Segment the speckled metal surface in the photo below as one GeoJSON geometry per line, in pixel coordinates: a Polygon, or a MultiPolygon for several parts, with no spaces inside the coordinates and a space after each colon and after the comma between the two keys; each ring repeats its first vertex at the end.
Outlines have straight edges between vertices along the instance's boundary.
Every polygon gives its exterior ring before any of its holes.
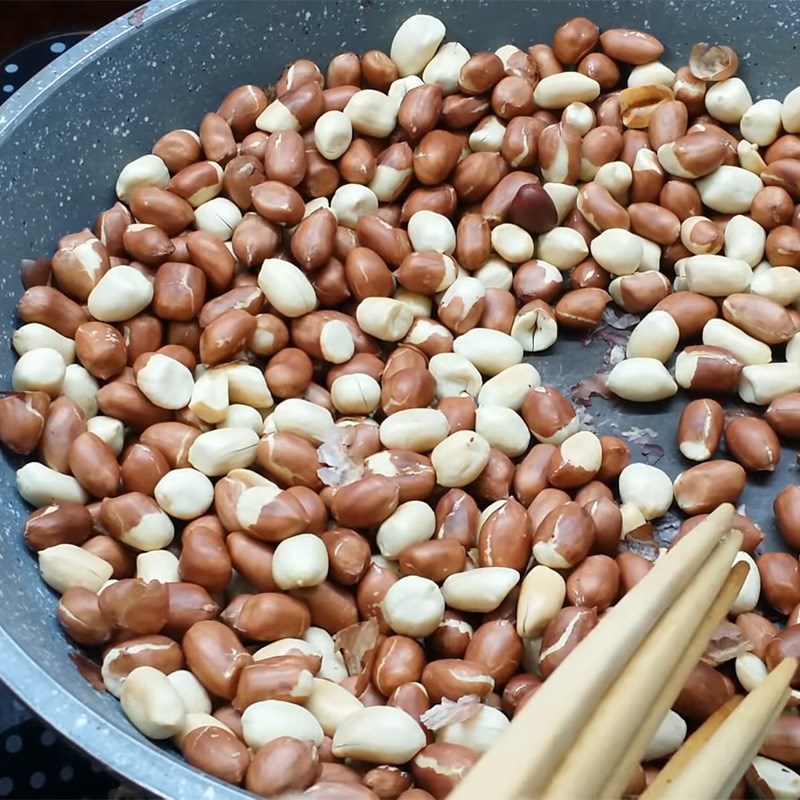
{"type": "MultiPolygon", "coordinates": [[[[155,0],[140,11],[101,30],[54,62],[0,109],[0,215],[0,338],[7,343],[14,325],[14,306],[20,291],[17,275],[19,259],[50,251],[58,235],[92,224],[97,213],[113,201],[113,183],[122,164],[147,151],[157,136],[174,127],[196,127],[203,112],[214,107],[231,87],[243,82],[270,83],[289,59],[306,55],[324,65],[338,50],[388,49],[393,32],[402,19],[420,10],[438,15],[447,25],[449,38],[461,41],[470,49],[489,49],[504,44],[547,40],[562,20],[585,12],[604,27],[622,25],[649,29],[668,44],[667,63],[678,64],[696,40],[725,41],[738,51],[744,64],[742,74],[757,97],[783,96],[799,77],[800,5],[752,0],[585,2],[485,0],[481,2],[422,2],[401,0],[349,2],[257,2],[253,0],[155,0]]],[[[39,581],[34,560],[22,545],[20,529],[26,510],[14,492],[14,460],[0,461],[4,513],[0,525],[0,676],[27,704],[81,748],[144,789],[173,798],[222,798],[236,795],[234,790],[193,770],[170,749],[146,741],[125,720],[114,698],[94,691],[67,657],[70,650],[54,619],[55,596],[39,581]]],[[[679,401],[644,407],[595,400],[590,409],[600,432],[620,432],[633,427],[653,428],[666,453],[658,465],[674,476],[684,467],[671,438],[679,401]]],[[[549,355],[533,360],[545,381],[565,390],[601,366],[609,345],[599,340],[586,349],[578,338],[564,337],[549,355]]],[[[776,487],[795,480],[794,451],[785,450],[780,470],[768,479],[752,481],[744,499],[749,513],[772,534],[771,501],[776,487]]],[[[8,385],[13,362],[12,350],[4,344],[0,350],[0,386],[8,385]]]]}

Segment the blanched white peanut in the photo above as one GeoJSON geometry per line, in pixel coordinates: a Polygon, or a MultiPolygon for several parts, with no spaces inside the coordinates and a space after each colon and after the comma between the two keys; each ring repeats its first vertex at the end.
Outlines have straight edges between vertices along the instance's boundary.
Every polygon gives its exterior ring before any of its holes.
{"type": "Polygon", "coordinates": [[[380,384],[372,377],[363,373],[351,373],[336,377],[331,386],[331,401],[336,410],[343,414],[371,414],[379,406],[381,390],[380,384]]]}
{"type": "Polygon", "coordinates": [[[754,787],[756,791],[756,796],[766,798],[780,798],[784,800],[791,800],[800,796],[800,774],[779,762],[763,756],[755,756],[747,773],[747,779],[748,785],[754,787]]]}
{"type": "Polygon", "coordinates": [[[272,574],[276,584],[285,591],[298,588],[316,586],[323,582],[327,577],[329,564],[328,554],[324,542],[316,535],[309,532],[293,536],[280,542],[274,551],[272,566],[272,574]]]}
{"type": "Polygon", "coordinates": [[[664,310],[655,310],[647,314],[637,325],[632,332],[627,344],[626,354],[628,358],[641,357],[655,358],[663,363],[669,359],[677,346],[680,336],[680,331],[673,317],[664,310]]]}
{"type": "Polygon", "coordinates": [[[153,299],[153,285],[138,269],[124,265],[119,265],[108,270],[100,279],[88,297],[87,305],[89,312],[95,319],[105,322],[120,322],[131,318],[146,308],[153,299]]]}
{"type": "Polygon", "coordinates": [[[675,79],[675,73],[668,67],[660,61],[655,61],[635,66],[630,72],[627,83],[628,88],[633,87],[655,85],[664,85],[671,87],[675,79]]]}
{"type": "Polygon", "coordinates": [[[760,176],[762,172],[766,169],[766,163],[760,153],[758,146],[743,139],[737,143],[737,154],[741,167],[760,176]]]}
{"type": "Polygon", "coordinates": [[[180,409],[185,407],[191,400],[194,387],[194,379],[192,374],[186,366],[175,359],[159,353],[153,353],[136,375],[137,386],[148,399],[155,405],[166,409],[180,409]]]}
{"type": "Polygon", "coordinates": [[[208,232],[224,242],[230,239],[235,229],[242,220],[242,212],[232,201],[224,197],[216,197],[203,203],[196,208],[194,213],[196,229],[208,232]]]}
{"type": "Polygon", "coordinates": [[[735,660],[735,669],[737,678],[747,693],[748,693],[757,687],[767,677],[768,673],[767,667],[759,657],[752,653],[746,652],[738,656],[735,660]]]}
{"type": "Polygon", "coordinates": [[[393,298],[385,297],[366,297],[359,304],[356,310],[356,320],[363,331],[383,341],[393,342],[402,339],[408,332],[414,320],[413,312],[408,305],[393,298]]]}
{"type": "Polygon", "coordinates": [[[155,580],[164,583],[171,583],[180,582],[179,565],[179,560],[173,553],[167,550],[159,549],[139,553],[136,558],[136,577],[146,582],[155,580]]]}
{"type": "Polygon", "coordinates": [[[424,68],[421,79],[427,84],[437,84],[441,86],[443,95],[453,94],[458,90],[461,67],[469,60],[470,54],[463,45],[457,42],[448,42],[441,46],[437,52],[424,68]]]}
{"type": "Polygon", "coordinates": [[[426,744],[426,737],[420,724],[412,717],[400,708],[392,706],[371,706],[355,712],[340,722],[333,737],[332,748],[333,755],[339,758],[351,758],[381,764],[404,764],[413,758],[426,744]]]}
{"type": "Polygon", "coordinates": [[[43,324],[34,322],[25,324],[16,329],[12,336],[12,344],[19,357],[30,351],[39,348],[50,348],[58,351],[67,365],[74,363],[75,359],[75,341],[59,333],[55,330],[43,324]]]}
{"type": "Polygon", "coordinates": [[[76,479],[70,475],[60,473],[39,462],[32,461],[23,465],[16,473],[16,479],[17,491],[24,500],[36,508],[59,502],[73,502],[83,504],[88,503],[88,495],[76,479]]]}
{"type": "Polygon", "coordinates": [[[284,260],[276,258],[268,258],[263,263],[258,276],[258,284],[268,301],[279,313],[292,318],[301,316],[314,310],[317,304],[317,298],[313,287],[303,272],[296,266],[284,260]]]}
{"type": "Polygon", "coordinates": [[[383,93],[373,89],[364,89],[354,94],[350,99],[344,109],[344,113],[349,119],[354,130],[363,135],[383,138],[388,136],[396,126],[398,104],[396,100],[383,93]]]}
{"type": "Polygon", "coordinates": [[[447,438],[449,431],[448,419],[443,412],[430,408],[411,408],[396,412],[387,417],[380,425],[380,434],[381,442],[387,449],[398,448],[403,448],[422,453],[430,451],[447,438]]]}
{"type": "Polygon", "coordinates": [[[222,422],[226,417],[229,406],[229,383],[227,373],[224,368],[215,367],[207,369],[200,373],[193,385],[189,408],[198,418],[207,423],[214,424],[222,422]]]}
{"type": "Polygon", "coordinates": [[[91,552],[73,544],[63,543],[43,549],[38,554],[38,559],[40,574],[43,580],[58,593],[62,594],[70,588],[82,587],[96,593],[111,576],[114,568],[108,562],[91,552]]]}
{"type": "Polygon", "coordinates": [[[400,504],[394,512],[379,526],[376,537],[376,542],[381,555],[390,560],[397,560],[404,549],[413,544],[430,540],[434,533],[436,521],[434,511],[427,503],[417,500],[412,500],[400,504]]]}
{"type": "Polygon", "coordinates": [[[42,391],[54,397],[61,393],[66,373],[66,365],[63,357],[59,351],[49,347],[43,347],[30,350],[22,355],[16,363],[12,373],[12,386],[15,391],[42,391]]]}
{"type": "Polygon", "coordinates": [[[116,194],[124,203],[129,203],[131,195],[136,188],[153,186],[164,189],[170,179],[170,173],[164,161],[158,156],[151,154],[147,154],[136,159],[125,165],[119,174],[116,184],[116,194]]]}
{"type": "Polygon", "coordinates": [[[800,366],[800,335],[796,334],[789,341],[786,346],[785,355],[787,362],[797,364],[800,366]]]}
{"type": "Polygon", "coordinates": [[[754,560],[748,553],[741,551],[736,554],[733,563],[745,562],[748,566],[748,572],[743,584],[737,596],[731,606],[730,613],[736,615],[751,611],[755,608],[758,602],[761,590],[761,581],[759,573],[754,560]]]}
{"type": "Polygon", "coordinates": [[[428,63],[434,56],[444,38],[446,30],[444,25],[438,18],[424,14],[418,14],[410,17],[403,22],[396,32],[391,44],[390,57],[397,67],[400,77],[420,74],[428,63]]]}
{"type": "Polygon", "coordinates": [[[207,691],[194,675],[189,670],[178,670],[167,675],[167,679],[179,696],[187,713],[202,714],[210,715],[212,707],[211,700],[207,691]]]}
{"type": "MultiPolygon", "coordinates": [[[[581,234],[572,228],[564,227],[557,227],[537,237],[536,250],[538,258],[552,264],[562,271],[569,270],[585,259],[589,252],[589,248],[581,234]]],[[[551,187],[555,184],[545,184],[544,188],[551,187]]]]}
{"type": "Polygon", "coordinates": [[[188,455],[189,464],[205,475],[212,477],[223,475],[233,469],[249,467],[253,462],[260,437],[252,429],[242,428],[223,428],[201,433],[190,447],[188,455]]]}
{"type": "Polygon", "coordinates": [[[82,408],[87,419],[93,417],[97,414],[98,408],[96,397],[99,387],[98,383],[94,378],[85,368],[78,364],[69,364],[66,368],[61,392],[82,408]]]}
{"type": "MultiPolygon", "coordinates": [[[[233,403],[241,403],[259,409],[265,409],[273,406],[273,399],[265,379],[264,372],[254,365],[243,362],[236,362],[219,368],[227,379],[228,391],[228,399],[233,403]]],[[[217,368],[205,370],[204,375],[217,368]]]]}
{"type": "Polygon", "coordinates": [[[566,581],[559,572],[544,565],[538,564],[526,575],[521,584],[517,607],[516,625],[518,634],[524,638],[531,638],[541,635],[548,624],[562,607],[566,593],[566,581]]]}
{"type": "Polygon", "coordinates": [[[497,256],[491,256],[485,264],[473,273],[473,277],[480,281],[485,289],[494,288],[509,290],[513,282],[513,272],[508,264],[502,259],[497,256]]]}
{"type": "Polygon", "coordinates": [[[588,103],[596,99],[600,92],[600,86],[596,80],[578,72],[561,72],[541,78],[537,84],[533,96],[535,104],[540,108],[551,109],[557,109],[564,108],[571,103],[579,101],[588,103]]]}
{"type": "Polygon", "coordinates": [[[737,76],[710,85],[705,96],[705,103],[708,113],[716,119],[728,124],[738,124],[747,110],[754,104],[746,84],[737,76]]]}
{"type": "Polygon", "coordinates": [[[436,330],[445,335],[444,325],[430,319],[433,309],[433,300],[430,296],[408,290],[398,285],[393,294],[394,299],[408,305],[414,316],[415,322],[407,335],[406,343],[413,344],[417,341],[424,341],[429,334],[436,330]]]}
{"type": "Polygon", "coordinates": [[[482,754],[488,750],[510,725],[508,718],[498,709],[484,704],[478,713],[466,721],[454,723],[445,726],[436,732],[436,741],[446,743],[462,745],[482,754]]]}
{"type": "Polygon", "coordinates": [[[453,351],[469,360],[482,374],[493,376],[497,375],[504,370],[521,362],[523,357],[523,348],[513,337],[500,331],[488,328],[475,327],[454,339],[453,346],[453,351]]]}
{"type": "Polygon", "coordinates": [[[592,257],[607,271],[614,275],[626,275],[634,273],[641,264],[643,252],[642,241],[639,237],[627,230],[620,228],[610,228],[605,230],[592,240],[591,245],[592,257]]]}
{"type": "Polygon", "coordinates": [[[122,709],[133,725],[148,737],[156,740],[167,739],[179,732],[186,713],[186,709],[180,695],[164,673],[150,666],[138,666],[130,672],[123,683],[120,698],[122,709]]]}
{"type": "Polygon", "coordinates": [[[759,405],[767,405],[780,395],[800,390],[800,365],[793,363],[771,363],[745,366],[742,371],[739,386],[739,394],[744,402],[759,405]]]}
{"type": "Polygon", "coordinates": [[[772,352],[769,346],[751,336],[727,321],[719,318],[715,318],[707,322],[702,331],[702,344],[725,348],[734,354],[746,365],[766,364],[772,361],[772,352]]]}
{"type": "Polygon", "coordinates": [[[224,418],[216,424],[218,428],[249,428],[259,434],[263,432],[263,419],[260,412],[256,409],[250,406],[242,404],[232,404],[227,408],[224,418]]]}
{"type": "Polygon", "coordinates": [[[364,709],[364,705],[353,694],[343,687],[332,681],[314,677],[311,694],[305,703],[305,707],[317,720],[326,736],[333,737],[342,722],[350,716],[364,709]]]}
{"type": "Polygon", "coordinates": [[[752,279],[752,269],[746,261],[718,255],[706,255],[693,255],[682,261],[687,287],[691,291],[714,297],[725,297],[731,294],[742,292],[746,292],[752,279]]]}
{"type": "Polygon", "coordinates": [[[503,406],[518,411],[521,407],[529,391],[541,384],[540,375],[533,365],[524,362],[506,368],[484,383],[478,394],[478,405],[503,406]]]}
{"type": "Polygon", "coordinates": [[[495,610],[519,581],[519,574],[516,570],[505,567],[480,567],[468,571],[449,575],[442,586],[442,593],[448,606],[457,610],[478,613],[485,613],[495,610]]]}
{"type": "Polygon", "coordinates": [[[96,416],[87,420],[87,430],[97,436],[111,449],[115,456],[119,456],[123,449],[125,432],[124,425],[118,420],[111,417],[103,416],[96,416]]]}
{"type": "Polygon", "coordinates": [[[395,100],[399,103],[405,96],[409,92],[413,89],[423,85],[424,81],[417,75],[409,75],[395,80],[391,83],[387,93],[389,97],[395,100]]]}
{"type": "Polygon", "coordinates": [[[554,344],[558,336],[558,324],[551,307],[543,305],[534,305],[518,311],[514,319],[510,334],[522,347],[524,352],[541,352],[554,344]]]}
{"type": "MultiPolygon", "coordinates": [[[[561,224],[569,212],[575,207],[579,192],[578,186],[554,182],[545,182],[542,187],[553,202],[556,208],[559,225],[561,224]]],[[[541,254],[539,249],[539,256],[541,260],[546,260],[541,254]]],[[[538,241],[540,244],[541,236],[538,241]]]]}
{"type": "Polygon", "coordinates": [[[324,736],[321,726],[314,716],[302,706],[296,704],[278,700],[262,700],[248,706],[242,714],[242,726],[245,743],[254,751],[276,738],[287,736],[305,741],[310,741],[318,746],[322,743],[324,736]]]}
{"type": "Polygon", "coordinates": [[[451,434],[434,448],[430,457],[440,486],[449,487],[460,487],[465,486],[477,478],[488,463],[490,455],[490,445],[483,437],[473,431],[461,430],[451,434]]]}
{"type": "Polygon", "coordinates": [[[351,143],[353,135],[352,123],[344,111],[332,110],[324,113],[317,119],[314,129],[315,146],[321,155],[330,160],[338,159],[347,149],[351,143]]]}
{"type": "Polygon", "coordinates": [[[652,402],[673,396],[677,391],[677,385],[670,374],[661,362],[655,359],[638,357],[623,360],[613,367],[608,377],[607,386],[615,394],[623,399],[639,402],[652,402]]]}
{"type": "Polygon", "coordinates": [[[214,489],[212,483],[205,474],[194,469],[188,468],[170,470],[157,484],[154,491],[155,498],[159,505],[166,513],[175,518],[185,520],[196,519],[207,511],[214,499],[214,489]]]}
{"type": "Polygon", "coordinates": [[[781,128],[781,116],[782,106],[781,102],[775,99],[763,99],[750,106],[743,114],[739,124],[741,133],[744,139],[761,146],[769,146],[777,137],[781,128]]]}
{"type": "Polygon", "coordinates": [[[745,213],[749,211],[753,198],[763,187],[763,183],[759,176],[749,170],[729,165],[723,165],[708,175],[697,180],[695,184],[705,205],[718,212],[730,214],[745,213]]]}
{"type": "Polygon", "coordinates": [[[323,358],[330,363],[337,364],[346,362],[352,357],[355,351],[355,343],[349,327],[341,320],[336,319],[325,322],[320,333],[320,347],[323,358]]]}
{"type": "Polygon", "coordinates": [[[436,212],[425,209],[414,213],[408,221],[408,235],[414,250],[418,252],[431,251],[448,254],[452,254],[455,249],[456,239],[455,231],[452,224],[448,218],[436,212]]]}
{"type": "Polygon", "coordinates": [[[784,306],[795,303],[800,297],[800,272],[793,267],[783,266],[771,267],[767,265],[764,269],[759,268],[755,270],[750,286],[750,292],[761,296],[767,297],[784,306]]]}
{"type": "Polygon", "coordinates": [[[524,420],[515,410],[504,406],[481,404],[476,412],[475,432],[486,440],[491,447],[499,450],[512,459],[524,454],[527,450],[530,440],[530,432],[524,420]]]}
{"type": "Polygon", "coordinates": [[[766,232],[757,222],[748,216],[736,215],[729,220],[724,230],[724,250],[727,257],[744,261],[752,267],[756,267],[763,258],[766,238],[766,232]]]}
{"type": "MultiPolygon", "coordinates": [[[[310,626],[301,640],[291,639],[281,640],[285,642],[299,642],[304,645],[312,647],[314,652],[320,653],[322,659],[322,663],[318,677],[327,680],[340,683],[346,678],[348,674],[343,657],[340,651],[336,650],[331,634],[321,628],[310,626]]],[[[264,652],[267,648],[263,648],[258,652],[264,652]]],[[[281,652],[285,653],[291,646],[281,652]]]]}
{"type": "Polygon", "coordinates": [[[666,714],[653,736],[643,757],[643,761],[651,761],[663,758],[670,755],[678,750],[685,740],[687,731],[687,724],[676,712],[670,709],[666,714]]]}
{"type": "Polygon", "coordinates": [[[796,133],[800,132],[800,87],[796,87],[786,95],[782,104],[781,119],[784,130],[788,133],[796,133]]]}
{"type": "Polygon", "coordinates": [[[500,257],[513,264],[520,264],[532,258],[534,250],[533,238],[525,229],[510,223],[502,223],[493,229],[491,233],[491,245],[500,257]]]}
{"type": "Polygon", "coordinates": [[[294,433],[317,445],[323,441],[334,424],[332,415],[326,408],[299,398],[289,398],[279,403],[275,408],[271,418],[277,431],[294,433]]]}
{"type": "Polygon", "coordinates": [[[428,368],[436,381],[436,398],[458,396],[465,393],[477,397],[483,384],[480,372],[467,358],[456,353],[438,353],[429,360],[428,368]]]}
{"type": "Polygon", "coordinates": [[[623,503],[633,505],[639,509],[646,520],[654,519],[663,515],[669,509],[673,499],[673,482],[667,474],[654,466],[642,463],[634,463],[625,467],[619,475],[619,494],[623,503]]]}
{"type": "Polygon", "coordinates": [[[340,225],[350,228],[355,229],[358,219],[362,216],[376,214],[378,209],[378,198],[375,193],[370,187],[357,184],[344,184],[337,189],[331,200],[331,209],[335,214],[340,225]]]}
{"type": "Polygon", "coordinates": [[[418,638],[430,635],[440,624],[445,608],[445,600],[439,586],[429,579],[420,576],[410,575],[401,578],[389,588],[381,604],[383,616],[390,628],[398,634],[418,638]]]}

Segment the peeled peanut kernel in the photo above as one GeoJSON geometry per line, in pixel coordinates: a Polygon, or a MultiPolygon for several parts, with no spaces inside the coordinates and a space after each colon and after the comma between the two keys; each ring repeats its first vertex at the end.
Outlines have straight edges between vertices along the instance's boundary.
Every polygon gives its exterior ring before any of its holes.
{"type": "Polygon", "coordinates": [[[653,358],[636,357],[627,359],[615,365],[610,372],[607,382],[608,388],[615,394],[623,399],[639,402],[652,402],[673,396],[677,391],[677,386],[672,377],[661,362],[653,358]]]}
{"type": "Polygon", "coordinates": [[[421,74],[424,68],[435,54],[445,35],[445,25],[435,17],[423,14],[418,14],[410,17],[403,22],[396,32],[391,45],[390,56],[402,77],[421,74]]]}
{"type": "Polygon", "coordinates": [[[394,764],[404,764],[425,746],[426,738],[422,728],[415,719],[400,708],[389,706],[372,706],[356,712],[346,718],[339,724],[333,737],[332,751],[335,756],[342,758],[353,758],[375,763],[394,764]]]}
{"type": "Polygon", "coordinates": [[[389,587],[380,605],[383,616],[389,626],[395,633],[416,638],[428,636],[438,627],[441,622],[445,607],[445,599],[441,590],[432,580],[412,575],[403,577],[389,587]]]}
{"type": "Polygon", "coordinates": [[[124,681],[120,697],[122,708],[129,720],[143,733],[149,737],[157,740],[170,738],[180,730],[186,711],[183,701],[164,673],[150,666],[140,666],[132,670],[124,681]]]}
{"type": "Polygon", "coordinates": [[[641,357],[654,358],[663,363],[669,359],[677,346],[680,336],[680,331],[673,317],[665,311],[656,311],[649,313],[639,322],[632,332],[627,345],[626,354],[627,358],[641,357]]]}
{"type": "Polygon", "coordinates": [[[509,592],[519,582],[519,573],[515,570],[505,567],[481,567],[472,570],[451,575],[445,580],[441,591],[448,606],[461,611],[486,613],[497,608],[509,592]]]}
{"type": "Polygon", "coordinates": [[[273,555],[272,564],[272,577],[280,589],[287,590],[318,585],[326,579],[328,572],[328,552],[323,542],[316,534],[306,533],[296,535],[278,543],[273,555]]]}
{"type": "Polygon", "coordinates": [[[662,516],[669,508],[672,502],[673,494],[672,482],[668,475],[661,470],[653,466],[645,464],[631,464],[623,469],[619,477],[619,488],[620,498],[624,504],[634,504],[642,513],[645,519],[649,520],[662,516]]]}

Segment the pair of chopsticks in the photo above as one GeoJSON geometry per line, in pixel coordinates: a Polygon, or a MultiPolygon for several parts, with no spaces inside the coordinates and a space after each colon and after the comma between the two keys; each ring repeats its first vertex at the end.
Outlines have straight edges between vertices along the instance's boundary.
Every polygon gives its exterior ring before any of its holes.
{"type": "MultiPolygon", "coordinates": [[[[484,800],[488,798],[620,798],[653,735],[703,653],[716,626],[726,614],[744,582],[748,567],[742,562],[730,568],[743,539],[740,532],[730,529],[734,507],[725,503],[656,562],[648,574],[609,611],[516,715],[511,725],[450,795],[450,800],[484,800]]],[[[724,706],[687,740],[644,794],[645,798],[727,797],[745,771],[785,704],[796,662],[787,658],[752,692],[739,703],[724,706]]]]}

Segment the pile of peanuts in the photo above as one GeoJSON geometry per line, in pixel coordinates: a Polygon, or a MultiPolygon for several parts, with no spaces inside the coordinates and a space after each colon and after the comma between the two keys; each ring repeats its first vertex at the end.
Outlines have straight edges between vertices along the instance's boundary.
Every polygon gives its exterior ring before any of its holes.
{"type": "MultiPolygon", "coordinates": [[[[143,735],[174,742],[191,765],[265,797],[293,790],[311,798],[426,800],[445,797],[602,615],[650,569],[660,552],[652,527],[674,504],[685,514],[681,537],[722,501],[736,502],[749,475],[773,470],[781,455],[780,437],[800,437],[800,87],[781,100],[752,100],[730,47],[697,44],[677,73],[659,61],[664,45],[646,31],[599,28],[587,18],[570,19],[547,44],[470,54],[434,17],[417,14],[400,25],[389,52],[340,53],[323,70],[309,59],[289,64],[274,87],[238,86],[193,130],[172,130],[119,172],[116,202],[88,229],[62,237],[52,258],[23,261],[13,389],[0,399],[0,441],[30,459],[17,472],[18,492],[33,508],[23,532],[45,582],[60,595],[57,617],[70,639],[96,653],[106,688],[143,735]],[[586,430],[569,399],[541,381],[528,356],[597,326],[607,308],[642,317],[607,380],[613,396],[646,404],[688,391],[675,439],[689,467],[674,479],[653,465],[632,462],[626,441],[586,430]],[[727,421],[716,395],[737,394],[755,413],[727,421]]],[[[735,694],[750,692],[785,655],[800,656],[800,561],[787,551],[755,555],[764,533],[745,514],[736,515],[749,575],[727,619],[665,718],[626,792],[637,797],[689,732],[735,694]]],[[[800,796],[800,673],[792,698],[747,774],[746,785],[760,798],[800,796]]],[[[800,487],[790,484],[774,499],[776,521],[790,549],[800,549],[800,487]]]]}

